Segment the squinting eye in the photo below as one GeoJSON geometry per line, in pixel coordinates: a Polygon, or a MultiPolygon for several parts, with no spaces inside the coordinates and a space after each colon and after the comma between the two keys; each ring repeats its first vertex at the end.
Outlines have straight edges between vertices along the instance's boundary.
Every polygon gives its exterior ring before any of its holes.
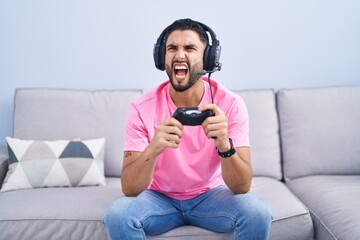
{"type": "Polygon", "coordinates": [[[186,50],[191,51],[195,51],[197,49],[194,47],[187,47],[186,50]]]}

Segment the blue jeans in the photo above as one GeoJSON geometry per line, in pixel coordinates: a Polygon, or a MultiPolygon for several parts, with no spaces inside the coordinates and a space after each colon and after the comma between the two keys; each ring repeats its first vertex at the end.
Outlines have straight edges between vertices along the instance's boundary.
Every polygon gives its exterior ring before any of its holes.
{"type": "Polygon", "coordinates": [[[177,200],[151,190],[146,190],[136,197],[123,197],[110,204],[104,217],[104,223],[111,240],[119,240],[146,239],[146,235],[158,235],[180,226],[187,225],[191,225],[196,226],[217,232],[234,232],[234,239],[242,240],[253,239],[259,240],[264,239],[268,239],[271,225],[271,215],[270,210],[266,204],[260,199],[250,193],[236,195],[229,189],[225,186],[221,186],[188,200],[177,200]]]}

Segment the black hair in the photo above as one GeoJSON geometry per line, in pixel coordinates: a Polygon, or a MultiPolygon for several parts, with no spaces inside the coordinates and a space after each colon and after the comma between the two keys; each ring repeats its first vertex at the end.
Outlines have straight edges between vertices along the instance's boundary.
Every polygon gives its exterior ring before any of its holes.
{"type": "Polygon", "coordinates": [[[180,19],[173,22],[168,28],[167,34],[165,42],[166,42],[167,38],[170,34],[171,33],[176,30],[192,30],[198,33],[201,42],[202,42],[206,45],[210,44],[209,43],[208,35],[204,29],[199,23],[188,18],[184,18],[186,19],[180,19]]]}

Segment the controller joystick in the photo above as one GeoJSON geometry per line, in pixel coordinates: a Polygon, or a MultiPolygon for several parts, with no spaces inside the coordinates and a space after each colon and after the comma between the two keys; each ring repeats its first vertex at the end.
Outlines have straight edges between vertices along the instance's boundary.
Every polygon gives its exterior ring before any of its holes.
{"type": "Polygon", "coordinates": [[[177,108],[173,115],[173,117],[183,124],[183,125],[194,126],[201,125],[202,123],[207,117],[214,116],[214,114],[212,110],[206,110],[202,112],[198,110],[198,108],[194,107],[196,108],[177,108]]]}

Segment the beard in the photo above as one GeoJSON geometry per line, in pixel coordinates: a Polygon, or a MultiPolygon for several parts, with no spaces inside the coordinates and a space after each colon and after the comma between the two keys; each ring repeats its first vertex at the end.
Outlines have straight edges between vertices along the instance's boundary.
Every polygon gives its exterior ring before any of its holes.
{"type": "Polygon", "coordinates": [[[188,67],[189,74],[189,78],[188,82],[184,85],[180,85],[175,83],[173,77],[173,68],[168,65],[166,65],[166,72],[170,80],[170,82],[175,91],[179,92],[183,92],[187,90],[193,86],[200,78],[200,77],[197,73],[203,69],[199,67],[199,64],[196,64],[191,67],[190,67],[188,63],[189,69],[188,67]]]}

